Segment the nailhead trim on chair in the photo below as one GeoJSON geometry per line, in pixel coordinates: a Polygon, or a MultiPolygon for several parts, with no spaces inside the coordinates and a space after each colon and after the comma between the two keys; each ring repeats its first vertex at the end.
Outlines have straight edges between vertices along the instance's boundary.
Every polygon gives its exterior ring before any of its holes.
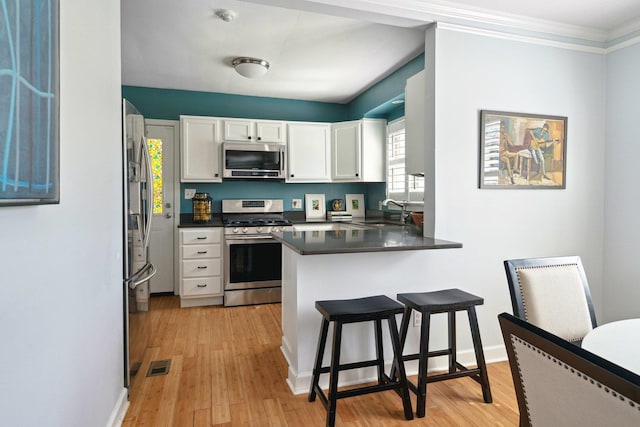
{"type": "MultiPolygon", "coordinates": [[[[529,269],[535,269],[552,268],[561,267],[574,266],[577,268],[577,263],[568,263],[566,264],[557,264],[544,266],[540,266],[522,267],[517,269],[516,273],[518,277],[518,282],[521,283],[522,281],[520,274],[520,270],[529,269]]],[[[527,307],[526,300],[524,295],[522,286],[518,286],[520,292],[525,318],[528,322],[529,317],[527,311],[527,307]]],[[[580,342],[582,339],[582,337],[575,338],[569,338],[565,340],[572,342],[580,342]]]]}
{"type": "MultiPolygon", "coordinates": [[[[595,385],[606,393],[615,398],[619,398],[621,401],[626,402],[633,408],[640,410],[640,405],[619,394],[584,374],[575,370],[574,368],[557,359],[545,352],[516,336],[511,335],[511,339],[512,343],[519,343],[534,351],[550,360],[554,363],[565,368],[578,377],[583,379],[591,384],[595,385]]],[[[523,384],[523,393],[527,406],[527,415],[529,420],[531,420],[526,390],[523,384]]],[[[522,372],[520,367],[520,363],[517,357],[517,349],[514,345],[514,349],[520,377],[522,378],[522,372]]]]}

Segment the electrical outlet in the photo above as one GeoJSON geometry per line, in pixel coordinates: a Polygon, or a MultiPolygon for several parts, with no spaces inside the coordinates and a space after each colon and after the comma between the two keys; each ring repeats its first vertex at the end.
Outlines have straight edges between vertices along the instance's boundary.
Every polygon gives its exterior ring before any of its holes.
{"type": "Polygon", "coordinates": [[[416,327],[417,327],[421,326],[422,317],[422,313],[414,310],[413,313],[413,326],[416,327]]]}
{"type": "Polygon", "coordinates": [[[185,199],[192,199],[194,196],[196,192],[196,190],[194,189],[185,189],[184,191],[184,195],[185,199]]]}
{"type": "Polygon", "coordinates": [[[292,199],[292,209],[302,209],[302,199],[292,199]]]}

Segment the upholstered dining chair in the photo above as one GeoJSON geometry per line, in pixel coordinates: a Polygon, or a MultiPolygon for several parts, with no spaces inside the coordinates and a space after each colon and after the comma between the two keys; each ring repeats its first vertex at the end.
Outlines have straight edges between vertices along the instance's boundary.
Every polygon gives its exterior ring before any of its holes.
{"type": "Polygon", "coordinates": [[[586,334],[597,325],[588,283],[580,257],[576,256],[554,257],[505,260],[504,264],[508,281],[514,315],[579,346],[586,334]]]}
{"type": "Polygon", "coordinates": [[[510,364],[520,415],[520,427],[539,426],[640,426],[640,376],[608,361],[559,337],[507,313],[502,313],[498,317],[510,364]]]}

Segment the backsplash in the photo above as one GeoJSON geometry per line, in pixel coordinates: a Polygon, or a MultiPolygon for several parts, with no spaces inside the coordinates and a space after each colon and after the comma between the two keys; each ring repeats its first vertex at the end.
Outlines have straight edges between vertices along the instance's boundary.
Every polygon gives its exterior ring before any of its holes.
{"type": "Polygon", "coordinates": [[[304,202],[305,194],[324,194],[328,210],[331,199],[344,199],[346,194],[364,194],[366,209],[371,210],[378,210],[378,203],[385,199],[386,183],[328,183],[306,184],[256,180],[252,181],[231,181],[227,180],[221,183],[184,183],[180,184],[181,213],[192,213],[191,199],[184,199],[184,192],[186,188],[194,189],[198,192],[208,192],[213,200],[212,207],[214,213],[221,213],[221,199],[263,198],[272,199],[283,199],[285,211],[293,210],[291,204],[293,199],[302,199],[303,203],[302,209],[297,209],[304,212],[304,202]]]}

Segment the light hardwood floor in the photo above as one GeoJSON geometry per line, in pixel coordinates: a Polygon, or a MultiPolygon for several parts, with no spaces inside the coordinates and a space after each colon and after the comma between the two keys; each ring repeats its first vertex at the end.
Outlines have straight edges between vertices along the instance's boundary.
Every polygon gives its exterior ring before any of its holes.
{"type": "MultiPolygon", "coordinates": [[[[133,379],[130,406],[122,426],[268,426],[311,427],[325,425],[326,412],[319,400],[309,404],[306,395],[293,395],[286,384],[287,364],[280,350],[280,304],[227,308],[215,307],[179,308],[179,298],[172,296],[151,297],[149,315],[152,325],[151,347],[146,351],[142,367],[133,379]],[[172,359],[168,375],[145,377],[150,361],[172,359]]],[[[409,421],[404,419],[401,400],[393,391],[371,394],[338,401],[336,425],[349,427],[382,426],[517,426],[519,420],[517,404],[507,361],[488,365],[493,404],[484,404],[479,384],[467,377],[428,385],[426,417],[409,421]]],[[[415,396],[411,392],[413,409],[415,415],[415,396]]]]}

